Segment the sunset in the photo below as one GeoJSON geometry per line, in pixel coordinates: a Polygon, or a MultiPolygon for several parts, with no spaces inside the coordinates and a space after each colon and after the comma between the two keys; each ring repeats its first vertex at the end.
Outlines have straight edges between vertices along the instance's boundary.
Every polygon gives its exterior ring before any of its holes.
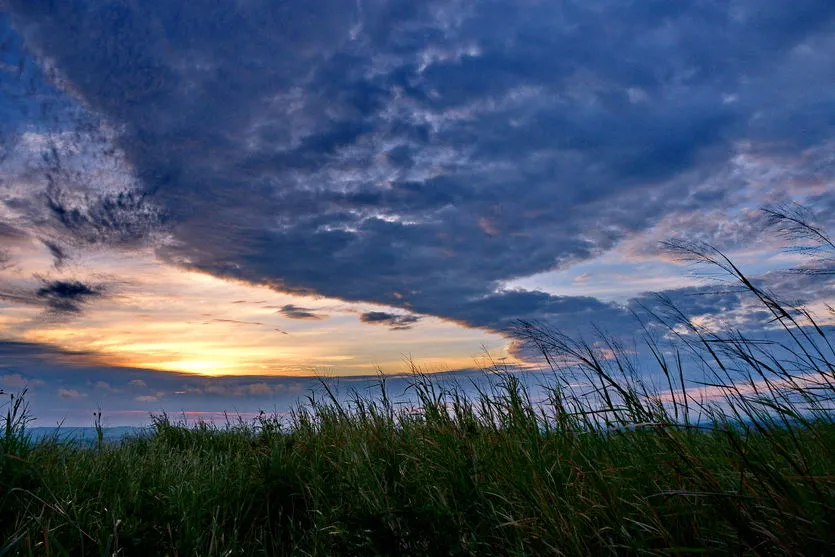
{"type": "MultiPolygon", "coordinates": [[[[633,401],[605,369],[614,369],[679,423],[722,421],[687,397],[728,410],[728,389],[745,399],[771,388],[806,388],[835,361],[828,339],[835,328],[835,5],[823,0],[783,1],[295,0],[0,0],[0,393],[24,397],[29,428],[147,428],[167,415],[220,428],[234,418],[251,424],[266,415],[297,416],[299,408],[324,396],[336,404],[387,383],[393,401],[409,408],[444,398],[421,398],[413,379],[478,397],[520,382],[535,416],[554,403],[548,376],[575,400],[558,411],[595,416],[601,405],[632,407],[633,401]]],[[[602,417],[589,428],[621,422],[602,417]]]]}

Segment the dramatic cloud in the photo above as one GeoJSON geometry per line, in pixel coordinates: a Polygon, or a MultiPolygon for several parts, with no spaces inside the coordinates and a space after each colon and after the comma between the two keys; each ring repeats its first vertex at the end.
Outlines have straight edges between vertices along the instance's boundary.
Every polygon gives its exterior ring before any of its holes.
{"type": "MultiPolygon", "coordinates": [[[[10,55],[26,68],[20,78],[48,97],[58,86],[69,94],[63,105],[89,107],[90,123],[68,107],[59,113],[77,114],[29,133],[63,138],[59,131],[86,129],[83,137],[27,143],[42,162],[20,175],[39,185],[34,197],[18,189],[4,195],[15,225],[43,240],[60,266],[72,249],[94,246],[128,248],[151,240],[162,258],[175,265],[281,290],[384,305],[484,329],[503,330],[516,318],[529,318],[572,329],[594,320],[628,332],[633,323],[626,308],[594,298],[506,288],[509,281],[587,261],[648,231],[700,236],[729,247],[745,246],[761,222],[747,210],[797,197],[825,208],[832,208],[835,35],[835,4],[828,0],[689,3],[652,2],[426,1],[395,0],[219,3],[214,1],[7,0],[17,34],[8,30],[10,55]],[[81,182],[85,165],[108,151],[123,159],[119,188],[95,188],[81,182]],[[50,70],[40,75],[32,66],[35,55],[50,70]]],[[[35,108],[17,83],[20,100],[6,138],[25,133],[20,115],[35,108]]],[[[402,328],[415,323],[395,314],[366,312],[364,321],[402,328]]],[[[280,312],[293,319],[313,319],[315,312],[287,305],[280,312]]],[[[14,72],[3,71],[2,80],[14,81],[14,72]]],[[[631,246],[644,255],[648,244],[631,246]]]]}
{"type": "Polygon", "coordinates": [[[409,329],[420,320],[420,316],[408,315],[399,315],[383,312],[376,311],[363,313],[360,317],[360,321],[364,323],[376,325],[384,325],[389,327],[393,330],[405,330],[409,329]]]}
{"type": "Polygon", "coordinates": [[[279,309],[279,313],[290,319],[307,320],[320,320],[325,318],[326,316],[314,313],[310,308],[299,307],[292,304],[286,304],[279,309]]]}

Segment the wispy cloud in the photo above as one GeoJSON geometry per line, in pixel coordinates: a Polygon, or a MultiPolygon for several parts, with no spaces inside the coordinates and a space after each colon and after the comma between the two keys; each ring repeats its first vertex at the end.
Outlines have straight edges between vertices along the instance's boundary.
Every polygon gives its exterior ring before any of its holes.
{"type": "Polygon", "coordinates": [[[419,316],[411,315],[400,315],[383,312],[375,311],[363,313],[360,317],[360,321],[367,324],[378,325],[384,325],[389,327],[393,330],[405,330],[409,329],[421,319],[419,316]]]}
{"type": "Polygon", "coordinates": [[[211,320],[212,323],[225,323],[230,324],[245,325],[262,326],[265,324],[261,322],[245,321],[230,319],[216,319],[211,320]]]}
{"type": "Polygon", "coordinates": [[[277,311],[289,319],[308,320],[320,320],[326,318],[326,315],[314,313],[313,309],[301,307],[291,304],[286,304],[277,311]]]}

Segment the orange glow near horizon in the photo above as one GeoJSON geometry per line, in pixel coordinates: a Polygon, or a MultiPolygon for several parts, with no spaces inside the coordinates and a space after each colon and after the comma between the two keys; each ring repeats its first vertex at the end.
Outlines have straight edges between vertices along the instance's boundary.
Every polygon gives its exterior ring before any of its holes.
{"type": "MultiPolygon", "coordinates": [[[[359,314],[369,311],[400,311],[368,304],[350,304],[338,300],[290,295],[259,286],[220,279],[203,273],[186,271],[164,264],[150,254],[91,254],[61,274],[91,283],[104,276],[107,284],[117,284],[119,289],[87,304],[81,314],[53,320],[37,306],[10,306],[0,321],[0,334],[13,339],[50,345],[79,354],[78,359],[97,365],[139,368],[213,376],[229,375],[306,376],[327,373],[346,376],[374,374],[378,368],[387,373],[401,373],[409,355],[428,373],[474,367],[484,345],[499,357],[507,357],[507,341],[500,336],[431,317],[424,317],[410,330],[392,331],[383,326],[360,323],[359,314]],[[279,310],[287,304],[307,309],[320,319],[290,319],[279,310]]],[[[33,246],[13,272],[22,288],[38,287],[29,277],[48,270],[52,262],[43,248],[33,246]]]]}

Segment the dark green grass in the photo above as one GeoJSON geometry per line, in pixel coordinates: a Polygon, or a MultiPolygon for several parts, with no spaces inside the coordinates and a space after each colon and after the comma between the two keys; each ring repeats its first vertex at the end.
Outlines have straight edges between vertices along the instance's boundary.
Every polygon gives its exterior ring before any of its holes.
{"type": "Polygon", "coordinates": [[[674,247],[729,274],[770,314],[770,327],[780,334],[768,341],[697,327],[671,306],[638,323],[655,370],[640,369],[627,350],[603,335],[589,343],[530,323],[519,323],[517,339],[538,351],[555,373],[545,401],[532,401],[516,374],[496,369],[495,387],[468,397],[460,390],[444,390],[420,373],[413,376],[417,407],[405,410],[391,402],[382,377],[379,394],[340,404],[324,383],[325,396],[297,409],[288,425],[271,416],[219,428],[208,424],[187,427],[157,415],[150,435],[94,445],[51,440],[32,443],[26,436],[26,405],[20,397],[9,400],[0,443],[0,555],[230,556],[235,555],[835,555],[835,354],[826,332],[803,308],[789,306],[751,282],[719,251],[691,244],[674,247]],[[684,380],[693,365],[705,379],[698,385],[684,380]]]}
{"type": "Polygon", "coordinates": [[[0,508],[1,552],[12,555],[319,555],[340,554],[495,555],[756,554],[824,555],[835,546],[835,424],[815,418],[785,428],[770,415],[756,424],[723,424],[683,427],[657,418],[630,428],[610,429],[587,415],[544,413],[527,402],[520,384],[508,374],[497,391],[471,402],[452,392],[432,394],[432,384],[416,379],[423,402],[421,412],[399,413],[386,402],[357,399],[350,405],[317,403],[296,414],[294,425],[286,432],[266,415],[259,424],[217,428],[205,424],[188,428],[157,417],[152,435],[94,447],[62,441],[34,444],[6,436],[0,474],[4,496],[0,508]]]}

